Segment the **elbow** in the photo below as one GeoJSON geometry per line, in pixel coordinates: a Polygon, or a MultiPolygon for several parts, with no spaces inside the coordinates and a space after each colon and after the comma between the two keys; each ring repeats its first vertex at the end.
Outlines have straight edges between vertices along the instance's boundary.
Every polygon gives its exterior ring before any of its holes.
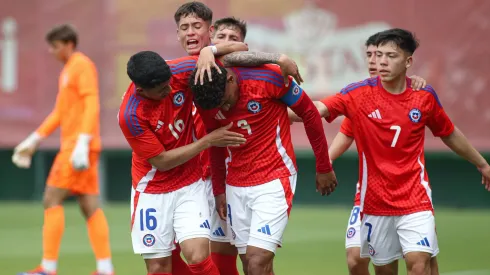
{"type": "Polygon", "coordinates": [[[168,171],[174,168],[174,165],[173,165],[169,162],[167,158],[165,158],[165,154],[161,154],[148,160],[149,163],[158,170],[164,172],[168,171]]]}

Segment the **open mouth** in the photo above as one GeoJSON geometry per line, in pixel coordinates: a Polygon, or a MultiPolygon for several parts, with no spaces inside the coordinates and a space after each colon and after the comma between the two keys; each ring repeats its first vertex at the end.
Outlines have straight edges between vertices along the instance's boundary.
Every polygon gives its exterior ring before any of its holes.
{"type": "Polygon", "coordinates": [[[187,41],[187,46],[190,50],[191,49],[197,48],[198,44],[198,41],[195,39],[190,39],[188,40],[187,41]]]}

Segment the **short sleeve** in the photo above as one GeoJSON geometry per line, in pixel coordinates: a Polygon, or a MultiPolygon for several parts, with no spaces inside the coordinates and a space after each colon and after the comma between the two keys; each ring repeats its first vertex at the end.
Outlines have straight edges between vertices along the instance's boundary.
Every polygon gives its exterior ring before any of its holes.
{"type": "MultiPolygon", "coordinates": [[[[129,107],[120,110],[119,119],[119,125],[125,137],[133,151],[142,158],[147,160],[156,156],[163,152],[165,149],[151,129],[148,122],[138,116],[137,111],[136,113],[137,108],[130,108],[129,107]]],[[[128,101],[132,103],[136,101],[128,101]]]]}
{"type": "Polygon", "coordinates": [[[196,56],[188,56],[184,57],[171,60],[166,61],[170,68],[172,75],[171,85],[173,89],[185,91],[191,91],[188,89],[189,85],[189,79],[196,66],[197,61],[198,57],[196,56]]]}
{"type": "Polygon", "coordinates": [[[328,97],[321,100],[322,103],[327,107],[329,114],[329,116],[325,118],[327,122],[331,122],[337,118],[338,116],[347,114],[350,98],[350,96],[345,94],[339,93],[336,94],[328,97]]]}
{"type": "Polygon", "coordinates": [[[340,132],[349,137],[354,137],[354,135],[352,129],[352,123],[350,119],[345,117],[341,124],[340,128],[340,132]]]}
{"type": "Polygon", "coordinates": [[[451,134],[454,130],[454,125],[444,110],[439,100],[437,95],[434,90],[431,86],[426,86],[425,90],[432,94],[428,98],[428,106],[433,106],[429,112],[429,116],[427,120],[427,127],[430,129],[434,136],[439,137],[445,137],[451,134]]]}

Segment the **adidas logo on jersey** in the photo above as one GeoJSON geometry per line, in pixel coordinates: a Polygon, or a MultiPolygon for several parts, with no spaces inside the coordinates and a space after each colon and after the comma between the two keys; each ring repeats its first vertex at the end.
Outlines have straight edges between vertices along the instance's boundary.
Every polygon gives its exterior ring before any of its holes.
{"type": "Polygon", "coordinates": [[[216,115],[215,118],[217,120],[222,120],[226,119],[224,115],[222,114],[221,110],[219,110],[216,115]]]}
{"type": "Polygon", "coordinates": [[[269,225],[265,225],[265,226],[258,229],[257,231],[261,233],[263,233],[270,236],[271,234],[269,225]]]}
{"type": "Polygon", "coordinates": [[[382,119],[381,115],[378,109],[377,109],[370,114],[368,114],[368,117],[378,119],[382,119]]]}
{"type": "Polygon", "coordinates": [[[157,125],[155,131],[156,132],[161,129],[161,128],[164,124],[164,122],[163,122],[159,120],[158,119],[157,125]]]}

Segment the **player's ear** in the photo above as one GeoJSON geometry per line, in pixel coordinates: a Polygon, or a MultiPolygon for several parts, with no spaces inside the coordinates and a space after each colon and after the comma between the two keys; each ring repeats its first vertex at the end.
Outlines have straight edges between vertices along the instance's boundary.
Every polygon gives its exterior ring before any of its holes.
{"type": "Polygon", "coordinates": [[[406,61],[406,67],[407,69],[411,67],[413,63],[413,56],[409,56],[406,61]]]}
{"type": "Polygon", "coordinates": [[[232,74],[228,74],[227,77],[227,83],[232,83],[234,80],[234,76],[232,74]]]}
{"type": "Polygon", "coordinates": [[[179,29],[176,29],[177,40],[180,42],[180,38],[178,33],[179,31],[179,29]]]}

